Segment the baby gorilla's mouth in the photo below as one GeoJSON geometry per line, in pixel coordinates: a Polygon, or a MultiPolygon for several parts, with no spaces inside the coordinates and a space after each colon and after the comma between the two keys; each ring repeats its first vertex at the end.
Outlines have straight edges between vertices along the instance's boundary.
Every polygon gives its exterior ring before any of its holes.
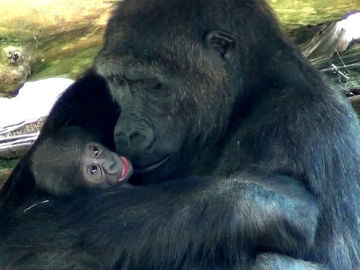
{"type": "Polygon", "coordinates": [[[121,162],[122,160],[123,166],[122,171],[118,179],[118,182],[123,182],[121,181],[127,180],[132,173],[132,166],[129,160],[126,158],[122,156],[120,156],[121,162]]]}
{"type": "Polygon", "coordinates": [[[161,166],[168,161],[170,157],[168,156],[160,160],[144,166],[134,166],[135,168],[135,172],[136,174],[140,174],[148,172],[153,170],[161,166]]]}

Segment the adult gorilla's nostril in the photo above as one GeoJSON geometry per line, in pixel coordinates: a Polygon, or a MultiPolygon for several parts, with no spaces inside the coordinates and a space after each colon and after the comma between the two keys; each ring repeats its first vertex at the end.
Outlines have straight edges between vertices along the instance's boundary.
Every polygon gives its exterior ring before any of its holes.
{"type": "Polygon", "coordinates": [[[152,147],[155,138],[153,129],[150,127],[140,131],[134,131],[129,134],[129,139],[131,147],[140,150],[138,151],[143,151],[148,150],[152,147]]]}
{"type": "Polygon", "coordinates": [[[118,132],[116,138],[118,143],[119,143],[124,146],[131,147],[130,136],[129,138],[128,134],[122,131],[120,132],[118,132]]]}
{"type": "Polygon", "coordinates": [[[139,145],[143,143],[146,139],[146,136],[136,131],[134,131],[129,134],[129,141],[131,146],[139,145]]]}
{"type": "Polygon", "coordinates": [[[155,141],[155,139],[154,132],[152,127],[146,127],[148,128],[144,128],[141,130],[123,130],[117,133],[116,138],[116,144],[118,149],[119,147],[120,152],[123,153],[123,151],[128,152],[140,152],[148,150],[152,147],[155,141]]]}
{"type": "Polygon", "coordinates": [[[124,132],[122,131],[116,134],[116,140],[117,144],[121,144],[122,147],[131,147],[130,137],[124,132]]]}

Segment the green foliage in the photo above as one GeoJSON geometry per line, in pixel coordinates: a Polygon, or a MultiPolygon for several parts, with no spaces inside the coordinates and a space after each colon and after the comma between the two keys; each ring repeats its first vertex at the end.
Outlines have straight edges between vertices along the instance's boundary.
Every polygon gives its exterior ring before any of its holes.
{"type": "Polygon", "coordinates": [[[29,80],[38,80],[43,78],[56,77],[63,77],[76,79],[79,75],[83,73],[86,69],[91,67],[94,58],[97,54],[101,48],[101,46],[94,47],[88,48],[80,52],[67,54],[68,55],[59,55],[58,57],[50,58],[42,62],[41,61],[34,63],[33,70],[34,75],[29,78],[29,80]]]}
{"type": "Polygon", "coordinates": [[[15,167],[18,161],[18,159],[12,159],[6,160],[0,159],[0,170],[9,169],[15,167]]]}
{"type": "Polygon", "coordinates": [[[19,38],[11,36],[0,36],[0,49],[7,46],[12,45],[10,46],[20,47],[21,45],[21,40],[19,38]]]}
{"type": "Polygon", "coordinates": [[[360,6],[360,0],[298,0],[294,1],[284,0],[268,0],[269,4],[272,6],[280,20],[281,23],[286,30],[296,29],[302,26],[311,25],[315,25],[340,19],[349,12],[359,10],[360,6]]]}

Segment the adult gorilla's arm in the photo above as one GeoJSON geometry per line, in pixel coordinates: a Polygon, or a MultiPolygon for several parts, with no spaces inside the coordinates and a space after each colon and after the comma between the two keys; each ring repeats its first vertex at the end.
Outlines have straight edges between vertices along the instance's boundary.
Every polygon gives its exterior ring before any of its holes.
{"type": "Polygon", "coordinates": [[[301,260],[294,259],[287,256],[271,253],[263,253],[257,257],[254,265],[252,270],[287,270],[291,269],[300,270],[325,270],[325,268],[321,265],[301,260]]]}
{"type": "MultiPolygon", "coordinates": [[[[221,178],[197,178],[181,179],[145,187],[120,187],[117,191],[95,194],[88,197],[80,196],[69,199],[58,198],[32,208],[23,214],[23,209],[28,208],[30,204],[25,204],[6,224],[8,229],[0,231],[3,238],[0,253],[0,268],[4,269],[11,264],[16,269],[36,270],[47,269],[114,269],[140,269],[145,266],[150,269],[175,269],[177,264],[181,269],[202,268],[198,259],[208,265],[224,262],[224,255],[228,264],[236,264],[247,251],[271,251],[300,256],[312,245],[317,223],[318,211],[316,202],[303,186],[291,178],[283,176],[270,176],[252,172],[238,175],[229,179],[221,178]]],[[[257,254],[247,254],[253,257],[257,254]]]]}
{"type": "Polygon", "coordinates": [[[79,126],[89,132],[97,134],[104,140],[107,142],[113,141],[113,134],[115,125],[119,115],[119,109],[107,89],[106,82],[102,78],[91,71],[71,85],[59,99],[51,111],[43,128],[41,133],[45,135],[50,131],[68,126],[79,126]]]}
{"type": "Polygon", "coordinates": [[[101,230],[100,234],[90,226],[86,232],[89,243],[98,243],[102,239],[113,239],[101,248],[106,248],[108,254],[118,254],[118,258],[122,258],[126,254],[131,257],[146,259],[146,265],[150,266],[154,262],[165,261],[171,258],[179,262],[190,253],[198,260],[198,255],[210,260],[213,255],[216,259],[217,254],[226,255],[229,259],[234,258],[249,250],[274,251],[298,256],[307,251],[313,244],[316,229],[318,214],[318,208],[314,197],[310,195],[300,183],[291,178],[284,176],[271,176],[252,171],[228,179],[224,178],[193,178],[174,180],[169,182],[151,186],[132,188],[121,193],[115,192],[102,195],[94,199],[90,217],[93,223],[100,225],[101,230]],[[109,212],[119,214],[109,218],[109,212]]]}
{"type": "MultiPolygon", "coordinates": [[[[50,204],[41,204],[23,214],[23,210],[36,202],[44,201],[43,195],[33,194],[29,181],[27,156],[20,163],[2,191],[1,202],[0,238],[4,240],[0,244],[0,269],[6,269],[10,264],[12,269],[50,269],[69,269],[73,266],[81,265],[82,269],[102,269],[115,268],[119,262],[134,265],[154,265],[160,268],[165,264],[180,263],[186,255],[186,263],[198,264],[199,255],[208,260],[231,261],[250,250],[282,252],[293,255],[295,251],[304,251],[312,244],[316,227],[318,210],[313,197],[297,182],[287,177],[277,177],[276,180],[266,175],[250,173],[238,175],[230,179],[181,179],[152,186],[127,189],[120,188],[118,192],[102,194],[91,198],[77,197],[72,200],[52,197],[50,204]],[[20,204],[20,208],[13,209],[20,204]]],[[[42,131],[42,136],[55,129],[72,125],[80,126],[90,132],[97,132],[102,142],[109,145],[113,139],[113,129],[118,116],[118,110],[107,91],[105,81],[91,73],[78,81],[65,92],[53,109],[42,131]]]]}

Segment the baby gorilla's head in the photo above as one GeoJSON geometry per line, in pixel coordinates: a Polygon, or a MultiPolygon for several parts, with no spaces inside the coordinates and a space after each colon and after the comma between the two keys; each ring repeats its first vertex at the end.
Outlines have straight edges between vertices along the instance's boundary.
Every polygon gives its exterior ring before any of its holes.
{"type": "Polygon", "coordinates": [[[50,134],[39,142],[31,154],[31,167],[35,180],[36,186],[54,195],[72,195],[75,191],[93,187],[106,188],[120,184],[128,180],[132,174],[132,167],[130,161],[124,157],[118,155],[99,143],[89,134],[78,127],[64,128],[50,134]]]}

